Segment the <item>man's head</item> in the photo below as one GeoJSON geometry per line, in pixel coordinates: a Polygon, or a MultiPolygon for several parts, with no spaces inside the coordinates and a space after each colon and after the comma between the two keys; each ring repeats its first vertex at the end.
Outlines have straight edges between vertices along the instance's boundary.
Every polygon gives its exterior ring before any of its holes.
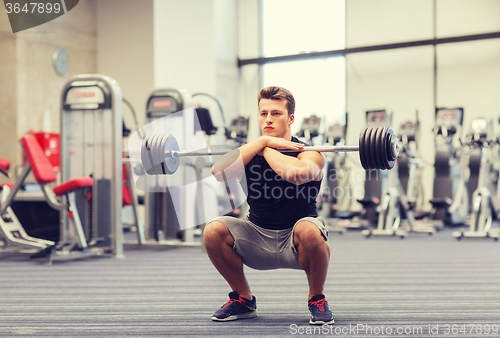
{"type": "Polygon", "coordinates": [[[275,86],[272,86],[261,89],[258,95],[258,105],[262,99],[281,100],[286,100],[286,106],[289,116],[294,114],[295,106],[295,101],[293,96],[291,92],[284,88],[275,86]]]}
{"type": "Polygon", "coordinates": [[[291,133],[290,126],[294,120],[295,101],[293,95],[287,90],[281,87],[272,86],[261,89],[258,96],[258,102],[260,114],[259,121],[263,135],[278,137],[289,139],[291,138],[291,133]]]}

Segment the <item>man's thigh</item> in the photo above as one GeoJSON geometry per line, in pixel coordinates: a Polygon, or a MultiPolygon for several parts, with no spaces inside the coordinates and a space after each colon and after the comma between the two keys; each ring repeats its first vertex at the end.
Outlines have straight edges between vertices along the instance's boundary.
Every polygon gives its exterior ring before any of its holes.
{"type": "Polygon", "coordinates": [[[276,230],[266,229],[258,226],[246,219],[239,219],[227,216],[221,216],[212,221],[219,221],[226,225],[234,240],[233,250],[239,254],[242,259],[244,264],[252,268],[260,270],[265,270],[283,268],[301,269],[298,259],[293,253],[293,241],[292,228],[283,230],[276,230]]]}

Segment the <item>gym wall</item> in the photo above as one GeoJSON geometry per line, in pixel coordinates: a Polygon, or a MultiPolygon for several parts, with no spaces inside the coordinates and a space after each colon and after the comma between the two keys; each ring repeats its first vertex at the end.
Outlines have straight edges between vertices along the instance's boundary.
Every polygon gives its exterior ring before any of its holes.
{"type": "MultiPolygon", "coordinates": [[[[129,101],[135,109],[139,123],[144,123],[144,111],[147,98],[154,88],[154,54],[153,1],[115,0],[97,1],[97,73],[106,75],[115,79],[121,87],[123,97],[129,101]]],[[[128,128],[132,128],[135,123],[128,107],[123,105],[123,117],[128,128]]]]}
{"type": "MultiPolygon", "coordinates": [[[[0,143],[5,146],[0,156],[10,159],[13,167],[21,162],[21,150],[17,145],[20,137],[31,129],[37,131],[59,132],[60,96],[63,85],[73,75],[86,73],[101,73],[115,78],[120,85],[124,96],[131,102],[136,111],[139,124],[143,124],[146,99],[153,89],[163,87],[183,87],[192,93],[203,92],[216,96],[224,108],[227,122],[239,114],[239,71],[237,67],[238,39],[238,0],[192,0],[188,1],[166,0],[81,0],[75,8],[63,16],[37,27],[13,34],[5,11],[0,11],[0,85],[3,94],[0,100],[0,143]],[[63,46],[68,50],[71,64],[69,73],[63,77],[57,75],[52,66],[52,52],[59,46],[63,46]]],[[[216,104],[210,107],[216,125],[223,126],[216,104]]],[[[130,128],[135,126],[129,109],[124,106],[124,120],[130,128]]]]}
{"type": "MultiPolygon", "coordinates": [[[[435,150],[432,128],[435,122],[434,99],[438,107],[464,107],[463,135],[468,131],[471,120],[478,117],[486,117],[498,121],[500,109],[500,99],[497,94],[500,90],[500,39],[437,45],[437,86],[434,94],[434,47],[428,46],[353,54],[347,55],[347,109],[350,121],[364,121],[366,110],[383,109],[393,113],[392,125],[397,133],[401,124],[408,120],[415,121],[415,110],[419,111],[420,127],[420,152],[426,162],[433,163],[435,150]]],[[[430,39],[434,38],[433,19],[434,0],[376,0],[347,0],[347,48],[430,39]]],[[[500,2],[493,0],[436,0],[436,37],[440,38],[500,31],[500,2]]],[[[429,164],[425,167],[423,179],[426,201],[432,196],[433,167],[429,164]]],[[[362,126],[350,122],[347,143],[356,144],[359,131],[362,126]]],[[[354,175],[354,186],[362,186],[364,182],[354,175]]]]}
{"type": "MultiPolygon", "coordinates": [[[[2,149],[0,156],[9,159],[13,168],[22,161],[22,153],[18,141],[22,135],[32,130],[36,131],[59,132],[60,114],[60,102],[61,90],[65,82],[72,76],[82,73],[96,73],[96,0],[86,0],[81,2],[75,8],[66,14],[43,25],[13,34],[9,22],[6,11],[0,9],[0,90],[2,94],[0,98],[0,142],[2,149]],[[52,55],[57,46],[64,46],[70,55],[71,65],[69,72],[63,78],[57,75],[52,65],[52,55]]],[[[4,177],[0,177],[1,182],[7,181],[4,177]]]]}
{"type": "MultiPolygon", "coordinates": [[[[238,55],[240,59],[254,58],[260,56],[260,19],[259,0],[238,0],[238,55]]],[[[239,83],[239,114],[244,116],[249,117],[249,124],[248,139],[251,140],[260,136],[260,129],[258,121],[258,114],[257,98],[260,88],[260,69],[259,65],[254,64],[242,67],[239,71],[240,76],[239,83]]]]}
{"type": "MultiPolygon", "coordinates": [[[[193,0],[187,1],[165,0],[107,0],[98,2],[98,72],[115,78],[121,86],[124,95],[132,104],[136,111],[139,124],[144,123],[145,118],[144,113],[147,99],[152,90],[160,88],[174,87],[187,89],[191,94],[202,92],[216,96],[224,107],[227,119],[237,116],[238,102],[237,37],[236,20],[237,2],[233,0],[193,0]]],[[[215,105],[212,110],[215,125],[222,125],[215,105]]],[[[125,121],[130,127],[130,113],[124,108],[125,121]]]]}

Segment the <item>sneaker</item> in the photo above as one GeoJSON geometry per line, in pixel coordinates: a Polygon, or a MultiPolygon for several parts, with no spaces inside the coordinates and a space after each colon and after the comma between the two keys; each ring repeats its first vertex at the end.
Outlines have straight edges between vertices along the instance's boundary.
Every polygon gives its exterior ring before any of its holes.
{"type": "Polygon", "coordinates": [[[322,293],[321,295],[317,295],[311,298],[308,302],[308,306],[311,313],[311,318],[309,323],[313,325],[334,324],[334,315],[330,310],[328,306],[328,302],[326,301],[325,297],[322,293]]]}
{"type": "Polygon", "coordinates": [[[213,314],[212,319],[214,321],[228,321],[246,318],[250,318],[257,317],[256,299],[253,295],[252,300],[248,300],[243,298],[239,296],[238,292],[234,291],[229,293],[229,301],[213,314]]]}

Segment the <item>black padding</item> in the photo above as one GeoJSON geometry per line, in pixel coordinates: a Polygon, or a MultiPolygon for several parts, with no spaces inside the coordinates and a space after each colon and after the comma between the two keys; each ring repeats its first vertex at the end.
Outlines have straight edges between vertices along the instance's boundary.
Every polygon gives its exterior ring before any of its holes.
{"type": "Polygon", "coordinates": [[[472,197],[475,190],[477,189],[478,185],[479,174],[481,158],[481,148],[474,148],[470,150],[469,160],[469,164],[470,174],[469,179],[467,183],[469,197],[469,201],[472,201],[472,197]]]}
{"type": "Polygon", "coordinates": [[[407,190],[409,178],[409,159],[407,155],[403,155],[399,157],[398,167],[398,171],[399,179],[404,190],[407,194],[407,190]]]}
{"type": "Polygon", "coordinates": [[[201,129],[206,135],[213,135],[216,133],[217,129],[214,125],[209,111],[208,109],[199,107],[195,109],[199,122],[199,128],[198,125],[195,120],[195,125],[194,130],[196,131],[201,129]]]}

